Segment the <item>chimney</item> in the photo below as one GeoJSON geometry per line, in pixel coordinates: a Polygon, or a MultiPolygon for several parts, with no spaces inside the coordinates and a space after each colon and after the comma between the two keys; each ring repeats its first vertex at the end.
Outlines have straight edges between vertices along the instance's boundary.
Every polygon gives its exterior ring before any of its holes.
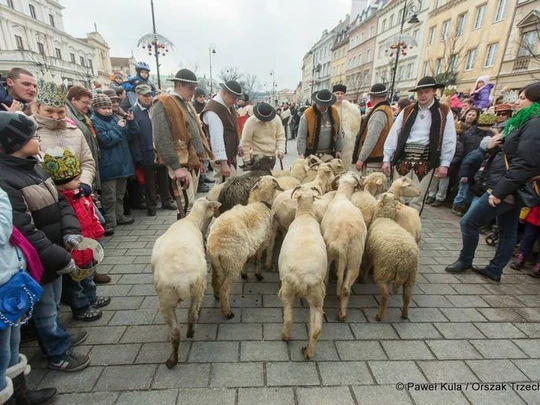
{"type": "Polygon", "coordinates": [[[362,13],[363,10],[367,8],[369,1],[367,0],[351,0],[351,11],[350,16],[351,14],[351,19],[354,20],[358,14],[362,13]]]}

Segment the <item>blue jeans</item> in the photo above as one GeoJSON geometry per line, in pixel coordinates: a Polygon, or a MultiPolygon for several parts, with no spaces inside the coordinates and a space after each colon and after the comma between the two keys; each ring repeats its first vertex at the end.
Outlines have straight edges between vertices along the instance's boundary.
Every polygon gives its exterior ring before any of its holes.
{"type": "Polygon", "coordinates": [[[470,186],[469,183],[462,183],[460,182],[458,186],[458,192],[454,199],[453,204],[455,206],[459,206],[463,204],[465,204],[470,205],[473,198],[473,194],[469,190],[470,186]]]}
{"type": "Polygon", "coordinates": [[[517,239],[517,231],[519,220],[520,207],[503,201],[495,207],[490,206],[488,202],[489,193],[484,193],[471,207],[468,212],[464,215],[460,223],[462,235],[462,242],[463,246],[460,255],[459,260],[468,264],[472,264],[475,252],[479,239],[479,229],[496,218],[499,229],[499,238],[495,256],[490,262],[486,269],[494,276],[500,276],[504,268],[511,259],[517,239]]]}
{"type": "Polygon", "coordinates": [[[93,304],[96,300],[96,286],[93,280],[93,274],[79,282],[75,281],[68,276],[67,275],[69,287],[68,290],[70,307],[73,313],[80,313],[86,311],[92,303],[93,304]]]}
{"type": "Polygon", "coordinates": [[[0,331],[0,391],[4,389],[7,385],[6,374],[7,369],[19,363],[20,326],[15,327],[8,327],[7,329],[0,331]]]}
{"type": "Polygon", "coordinates": [[[33,319],[37,334],[38,342],[43,352],[49,360],[55,361],[60,359],[71,347],[69,335],[61,325],[59,319],[59,306],[62,288],[62,277],[57,277],[53,282],[42,285],[43,293],[39,301],[35,307],[33,319]]]}

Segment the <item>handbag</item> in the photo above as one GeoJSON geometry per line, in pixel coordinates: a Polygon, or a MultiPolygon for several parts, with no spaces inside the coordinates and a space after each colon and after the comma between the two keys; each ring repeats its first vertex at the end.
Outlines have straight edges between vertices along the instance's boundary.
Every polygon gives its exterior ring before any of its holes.
{"type": "MultiPolygon", "coordinates": [[[[522,207],[529,207],[531,208],[540,205],[540,175],[536,175],[528,180],[515,191],[515,195],[517,199],[518,204],[522,207]]],[[[505,154],[504,160],[507,171],[510,166],[505,154]]]]}
{"type": "Polygon", "coordinates": [[[16,248],[18,259],[19,257],[19,271],[0,287],[0,330],[4,330],[10,327],[16,327],[26,324],[33,315],[34,308],[43,293],[42,287],[23,269],[21,256],[18,249],[16,248]],[[18,322],[26,313],[24,321],[18,322]]]}

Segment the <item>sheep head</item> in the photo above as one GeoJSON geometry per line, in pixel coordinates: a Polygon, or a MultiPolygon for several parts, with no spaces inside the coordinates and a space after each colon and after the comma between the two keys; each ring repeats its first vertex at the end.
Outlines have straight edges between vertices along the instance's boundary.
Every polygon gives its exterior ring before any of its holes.
{"type": "Polygon", "coordinates": [[[374,214],[374,218],[387,218],[395,220],[396,216],[396,211],[398,208],[398,204],[400,204],[399,199],[392,193],[384,193],[379,196],[379,199],[374,214]]]}
{"type": "Polygon", "coordinates": [[[312,168],[321,164],[322,163],[323,163],[321,159],[314,155],[310,155],[305,159],[308,164],[309,167],[312,168]]]}
{"type": "Polygon", "coordinates": [[[290,176],[296,178],[301,181],[303,181],[307,176],[308,170],[309,172],[310,167],[306,159],[300,159],[293,164],[290,170],[290,176]]]}
{"type": "Polygon", "coordinates": [[[203,197],[195,200],[192,210],[187,218],[197,218],[199,222],[199,227],[204,234],[213,217],[218,217],[220,213],[219,208],[222,204],[216,201],[211,201],[203,197]]]}
{"type": "Polygon", "coordinates": [[[366,177],[364,183],[364,190],[369,192],[374,196],[381,193],[385,192],[387,188],[387,178],[385,174],[381,172],[373,172],[366,177]]]}
{"type": "Polygon", "coordinates": [[[402,177],[393,182],[388,192],[392,192],[400,197],[418,197],[420,194],[420,190],[417,189],[410,178],[402,177]]]}
{"type": "Polygon", "coordinates": [[[331,167],[334,174],[334,175],[338,175],[345,172],[345,169],[344,169],[342,160],[337,158],[333,158],[329,163],[330,167],[331,167]]]}
{"type": "Polygon", "coordinates": [[[278,192],[284,191],[280,186],[276,179],[272,176],[267,175],[261,177],[255,182],[250,191],[248,203],[257,202],[257,201],[269,203],[271,206],[278,192]]]}

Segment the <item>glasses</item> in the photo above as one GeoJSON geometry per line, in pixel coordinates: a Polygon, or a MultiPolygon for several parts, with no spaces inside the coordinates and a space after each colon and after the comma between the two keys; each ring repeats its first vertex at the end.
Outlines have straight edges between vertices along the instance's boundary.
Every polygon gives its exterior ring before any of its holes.
{"type": "Polygon", "coordinates": [[[76,100],[76,101],[85,105],[90,106],[91,104],[91,100],[85,100],[87,101],[80,100],[76,100]]]}
{"type": "Polygon", "coordinates": [[[512,114],[509,112],[503,111],[501,112],[497,112],[496,115],[499,116],[509,116],[512,114]]]}

